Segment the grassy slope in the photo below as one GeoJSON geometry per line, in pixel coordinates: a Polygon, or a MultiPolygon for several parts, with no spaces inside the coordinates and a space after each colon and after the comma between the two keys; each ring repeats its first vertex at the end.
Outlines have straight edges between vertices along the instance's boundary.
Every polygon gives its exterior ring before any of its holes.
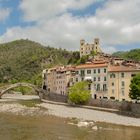
{"type": "Polygon", "coordinates": [[[0,83],[8,83],[8,82],[12,83],[22,81],[26,81],[31,82],[35,84],[37,84],[41,82],[41,73],[43,69],[49,67],[53,65],[63,64],[67,64],[72,55],[72,53],[65,50],[52,48],[50,47],[45,47],[39,44],[32,41],[26,40],[18,40],[16,41],[15,41],[3,44],[0,44],[0,83]]]}
{"type": "Polygon", "coordinates": [[[117,52],[112,55],[117,56],[118,56],[122,58],[135,60],[138,61],[140,61],[140,49],[135,49],[125,52],[117,52]]]}

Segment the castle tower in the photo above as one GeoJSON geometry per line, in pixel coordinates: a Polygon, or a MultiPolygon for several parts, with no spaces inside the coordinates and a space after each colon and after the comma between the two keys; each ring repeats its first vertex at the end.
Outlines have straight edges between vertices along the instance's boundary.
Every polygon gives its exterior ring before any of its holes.
{"type": "Polygon", "coordinates": [[[102,52],[100,48],[100,42],[99,38],[95,38],[94,41],[94,51],[99,53],[102,52]]]}
{"type": "Polygon", "coordinates": [[[85,40],[83,39],[80,40],[80,44],[82,47],[85,43],[85,40]]]}
{"type": "Polygon", "coordinates": [[[83,39],[81,39],[80,42],[80,57],[82,57],[84,55],[85,47],[84,48],[85,44],[85,40],[83,39]]]}

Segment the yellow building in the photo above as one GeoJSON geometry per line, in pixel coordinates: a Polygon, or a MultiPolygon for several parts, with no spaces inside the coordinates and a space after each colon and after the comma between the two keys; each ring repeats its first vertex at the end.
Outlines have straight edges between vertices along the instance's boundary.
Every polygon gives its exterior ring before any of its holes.
{"type": "Polygon", "coordinates": [[[110,99],[121,100],[119,101],[125,100],[129,100],[127,101],[132,100],[129,97],[129,93],[131,80],[136,74],[140,72],[140,69],[132,68],[134,67],[118,66],[109,66],[108,71],[108,98],[110,99]]]}
{"type": "Polygon", "coordinates": [[[89,44],[84,42],[86,41],[84,39],[80,40],[80,57],[91,54],[92,51],[99,53],[101,53],[102,52],[100,46],[100,42],[98,38],[95,38],[93,43],[89,44]]]}
{"type": "Polygon", "coordinates": [[[107,89],[107,81],[108,65],[107,63],[103,61],[103,62],[94,63],[84,64],[76,66],[76,71],[75,82],[86,81],[86,80],[90,81],[89,88],[89,89],[91,92],[92,98],[101,98],[99,99],[103,98],[107,98],[108,97],[107,92],[108,94],[107,89]]]}

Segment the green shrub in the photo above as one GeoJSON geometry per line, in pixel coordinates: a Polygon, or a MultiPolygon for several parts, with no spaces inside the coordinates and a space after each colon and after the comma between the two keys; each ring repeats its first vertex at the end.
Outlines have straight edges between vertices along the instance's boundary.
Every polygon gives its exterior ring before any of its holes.
{"type": "Polygon", "coordinates": [[[139,100],[140,98],[140,74],[136,75],[131,81],[130,88],[129,96],[132,100],[133,99],[139,100]]]}
{"type": "Polygon", "coordinates": [[[89,101],[90,97],[91,97],[90,92],[88,89],[88,85],[89,83],[84,81],[83,82],[79,82],[77,83],[69,89],[69,96],[68,97],[70,102],[74,103],[75,104],[85,104],[89,101]]]}

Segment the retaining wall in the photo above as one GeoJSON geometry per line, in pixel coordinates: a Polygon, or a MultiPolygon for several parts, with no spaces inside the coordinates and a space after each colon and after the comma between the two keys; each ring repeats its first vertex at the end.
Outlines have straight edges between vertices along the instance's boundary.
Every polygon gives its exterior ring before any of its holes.
{"type": "MultiPolygon", "coordinates": [[[[122,101],[123,102],[116,101],[105,99],[90,99],[87,105],[91,106],[100,107],[114,109],[120,110],[121,113],[125,112],[129,113],[127,114],[129,115],[133,114],[132,115],[140,117],[140,104],[138,104],[130,102],[122,101]]],[[[53,93],[49,93],[51,94],[44,94],[43,99],[45,99],[58,102],[62,102],[67,103],[68,100],[68,96],[64,95],[57,94],[53,93]]]]}
{"type": "Polygon", "coordinates": [[[62,102],[66,103],[68,98],[66,95],[62,95],[53,93],[48,93],[50,94],[44,94],[43,99],[45,99],[58,102],[62,102]]]}

